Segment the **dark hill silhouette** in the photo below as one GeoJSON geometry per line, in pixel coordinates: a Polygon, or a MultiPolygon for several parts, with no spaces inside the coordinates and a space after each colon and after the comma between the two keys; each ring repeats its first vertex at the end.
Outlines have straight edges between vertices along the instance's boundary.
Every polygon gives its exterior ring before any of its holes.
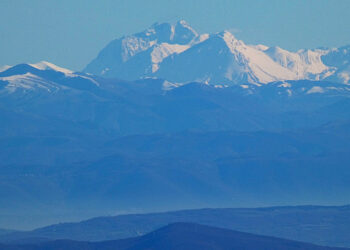
{"type": "Polygon", "coordinates": [[[271,237],[262,236],[246,233],[196,224],[188,223],[175,223],[164,227],[143,236],[139,237],[122,240],[98,242],[82,242],[63,240],[25,245],[0,246],[1,250],[83,250],[163,250],[239,250],[273,249],[276,250],[295,250],[299,249],[308,250],[334,250],[342,248],[324,247],[311,244],[271,237]]]}
{"type": "Polygon", "coordinates": [[[298,206],[294,207],[247,208],[200,209],[198,210],[188,210],[159,213],[122,215],[106,217],[99,217],[75,223],[62,223],[49,226],[26,232],[17,232],[0,237],[0,241],[7,242],[37,242],[45,240],[66,239],[81,241],[101,241],[122,239],[144,235],[169,224],[179,222],[185,222],[206,225],[255,234],[270,236],[311,243],[326,246],[350,247],[350,206],[298,206]]]}

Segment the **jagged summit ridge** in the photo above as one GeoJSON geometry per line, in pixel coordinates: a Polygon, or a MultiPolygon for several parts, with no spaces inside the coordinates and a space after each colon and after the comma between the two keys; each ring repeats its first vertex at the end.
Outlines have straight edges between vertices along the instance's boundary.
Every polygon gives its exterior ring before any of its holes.
{"type": "Polygon", "coordinates": [[[292,80],[316,80],[331,79],[338,82],[346,83],[350,81],[348,68],[350,52],[343,54],[346,49],[332,50],[325,49],[301,50],[294,53],[278,47],[270,47],[263,45],[249,45],[238,39],[229,30],[213,34],[200,34],[185,21],[181,20],[175,23],[156,23],[144,31],[117,39],[108,44],[90,64],[85,68],[85,72],[106,77],[132,80],[147,77],[154,77],[163,78],[173,82],[179,82],[183,83],[197,81],[213,84],[244,84],[248,83],[259,85],[277,81],[292,80]],[[346,63],[339,65],[337,57],[346,63]]]}
{"type": "Polygon", "coordinates": [[[167,57],[173,54],[181,53],[188,49],[193,44],[199,41],[203,40],[203,36],[199,36],[197,32],[183,20],[174,24],[166,23],[156,23],[144,31],[133,35],[123,37],[115,40],[110,43],[99,53],[98,57],[94,60],[86,67],[85,72],[108,77],[114,77],[126,79],[135,79],[151,75],[159,69],[159,64],[167,57]]]}

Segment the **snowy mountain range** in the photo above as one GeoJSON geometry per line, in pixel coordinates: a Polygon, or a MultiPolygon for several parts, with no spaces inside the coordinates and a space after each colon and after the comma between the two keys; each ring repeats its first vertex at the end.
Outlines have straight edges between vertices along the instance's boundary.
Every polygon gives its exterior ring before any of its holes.
{"type": "Polygon", "coordinates": [[[296,52],[291,52],[278,47],[269,47],[262,45],[247,45],[228,31],[212,34],[199,34],[186,22],[182,20],[175,24],[165,23],[156,23],[144,31],[133,35],[123,37],[110,42],[84,70],[84,72],[101,76],[131,80],[147,77],[154,77],[163,78],[173,82],[179,82],[183,83],[196,81],[214,84],[225,84],[229,85],[247,83],[259,85],[277,81],[290,80],[330,80],[340,83],[350,84],[350,53],[349,46],[337,49],[324,49],[300,50],[296,52]]]}
{"type": "MultiPolygon", "coordinates": [[[[45,61],[34,64],[22,64],[12,67],[7,65],[0,68],[0,80],[12,82],[6,89],[17,87],[29,89],[35,86],[42,89],[58,88],[51,82],[43,81],[43,77],[48,77],[47,72],[51,72],[48,81],[52,78],[52,74],[82,80],[89,82],[84,88],[92,84],[97,86],[98,84],[97,77],[120,79],[130,81],[147,78],[165,79],[163,89],[169,89],[193,82],[207,83],[218,87],[239,86],[246,89],[250,89],[270,83],[289,81],[289,84],[281,84],[290,95],[290,81],[304,80],[329,82],[346,85],[337,85],[337,89],[348,89],[347,85],[350,85],[350,45],[339,48],[325,49],[300,50],[296,52],[291,52],[278,47],[268,47],[264,45],[247,45],[228,31],[221,32],[214,34],[199,34],[186,22],[182,20],[174,24],[168,23],[156,23],[144,31],[133,35],[123,37],[110,42],[86,68],[80,73],[65,69],[45,61]],[[34,72],[30,72],[29,68],[33,68],[34,72]]],[[[324,92],[324,86],[316,86],[313,91],[324,92]]],[[[310,88],[306,88],[305,93],[309,92],[310,88]]]]}
{"type": "MultiPolygon", "coordinates": [[[[82,90],[93,92],[113,92],[122,81],[124,86],[134,91],[147,90],[159,94],[187,85],[184,83],[173,83],[165,80],[154,78],[146,78],[144,82],[149,82],[152,86],[146,86],[142,84],[133,84],[132,81],[112,80],[87,73],[74,72],[70,70],[45,61],[32,64],[21,64],[13,66],[6,66],[0,73],[0,98],[6,96],[11,96],[16,98],[20,95],[23,97],[28,95],[30,99],[34,95],[39,95],[41,99],[44,95],[53,96],[59,92],[64,94],[71,93],[75,94],[82,90]]],[[[318,80],[283,80],[279,81],[269,82],[269,84],[249,84],[249,82],[243,82],[237,85],[232,85],[227,84],[223,85],[217,84],[211,86],[211,88],[220,89],[224,89],[228,88],[227,92],[233,91],[242,95],[278,96],[293,97],[316,94],[325,94],[328,96],[337,96],[350,97],[350,85],[346,84],[340,84],[334,81],[318,80]]],[[[200,81],[189,83],[206,84],[200,81]]],[[[341,71],[337,74],[341,75],[345,73],[341,71]]]]}

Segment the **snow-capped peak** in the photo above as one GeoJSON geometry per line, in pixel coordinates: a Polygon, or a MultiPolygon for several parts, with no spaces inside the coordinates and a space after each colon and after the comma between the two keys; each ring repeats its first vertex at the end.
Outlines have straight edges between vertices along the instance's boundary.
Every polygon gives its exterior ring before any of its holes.
{"type": "Polygon", "coordinates": [[[49,62],[45,61],[43,61],[33,64],[28,64],[31,66],[37,69],[42,70],[51,70],[64,73],[64,74],[68,75],[73,73],[74,72],[68,69],[63,68],[49,62]]]}
{"type": "MultiPolygon", "coordinates": [[[[150,28],[146,30],[145,34],[153,40],[156,40],[158,44],[163,42],[183,45],[188,44],[200,35],[184,20],[181,20],[175,23],[157,23],[153,24],[150,28]]],[[[143,33],[139,33],[139,35],[143,36],[143,33]]]]}
{"type": "Polygon", "coordinates": [[[46,61],[40,61],[42,62],[31,64],[19,64],[9,68],[5,71],[0,73],[0,80],[3,84],[1,89],[3,94],[5,92],[12,93],[18,90],[29,91],[39,91],[44,90],[53,93],[59,90],[70,88],[75,89],[84,89],[84,90],[96,88],[101,85],[94,78],[82,73],[73,73],[73,71],[60,67],[46,61]]]}
{"type": "Polygon", "coordinates": [[[25,91],[23,92],[32,91],[38,91],[55,92],[61,89],[66,87],[62,86],[61,86],[51,81],[42,78],[29,72],[28,72],[24,74],[15,75],[4,77],[0,77],[0,81],[4,81],[9,83],[4,87],[3,91],[7,92],[8,93],[13,93],[19,91],[25,91]]]}
{"type": "Polygon", "coordinates": [[[226,31],[219,33],[219,37],[220,35],[226,43],[229,48],[232,51],[230,52],[234,52],[236,47],[246,45],[243,42],[243,41],[238,40],[232,33],[226,30],[226,31]]]}

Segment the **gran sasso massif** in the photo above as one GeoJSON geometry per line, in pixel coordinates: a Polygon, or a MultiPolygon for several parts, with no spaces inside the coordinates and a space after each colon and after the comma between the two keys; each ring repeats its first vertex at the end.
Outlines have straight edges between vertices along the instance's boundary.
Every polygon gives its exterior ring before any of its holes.
{"type": "Polygon", "coordinates": [[[269,47],[262,45],[247,45],[243,41],[236,39],[234,35],[228,31],[221,32],[216,34],[199,34],[184,21],[174,24],[164,23],[154,25],[143,32],[117,39],[108,44],[92,62],[85,68],[85,72],[107,77],[115,77],[132,80],[144,77],[154,77],[163,78],[173,82],[178,82],[182,83],[196,81],[205,82],[213,84],[225,84],[229,85],[251,83],[258,85],[276,81],[305,79],[312,80],[330,80],[342,83],[349,83],[349,64],[349,48],[301,50],[297,52],[290,52],[278,47],[269,47]]]}

